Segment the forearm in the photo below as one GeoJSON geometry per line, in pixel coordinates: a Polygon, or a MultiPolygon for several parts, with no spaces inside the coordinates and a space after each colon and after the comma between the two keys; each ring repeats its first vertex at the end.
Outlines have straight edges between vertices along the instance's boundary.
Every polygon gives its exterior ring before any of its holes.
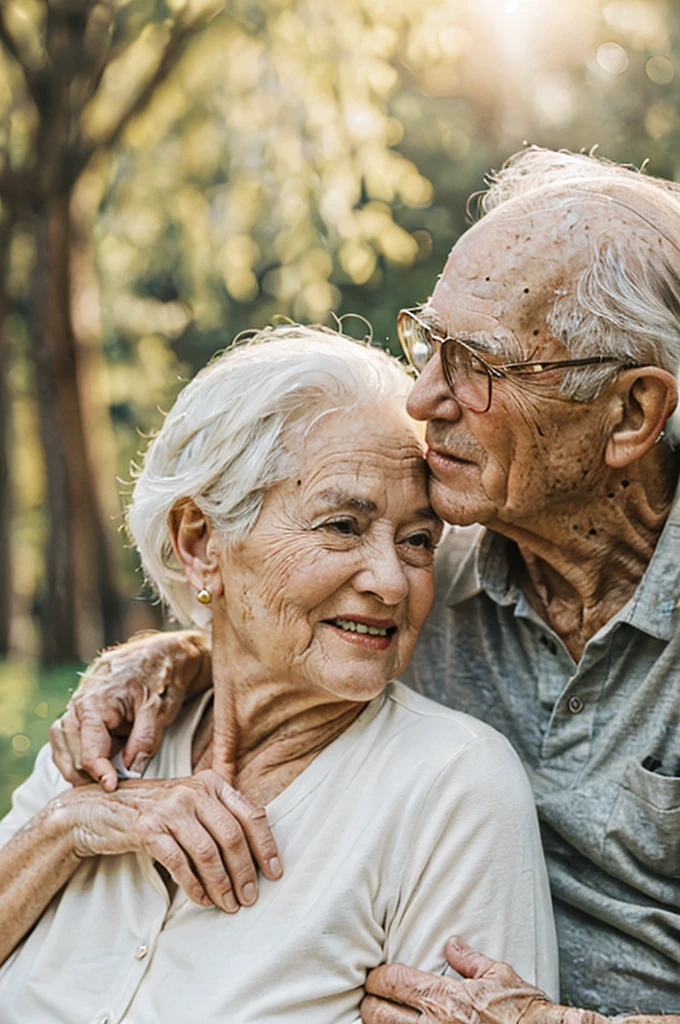
{"type": "Polygon", "coordinates": [[[612,1019],[592,1011],[552,1004],[544,1004],[533,1008],[522,1020],[522,1024],[680,1024],[680,1015],[636,1015],[630,1016],[622,1015],[612,1019]]]}
{"type": "Polygon", "coordinates": [[[56,797],[0,850],[0,920],[2,924],[0,931],[0,963],[3,963],[38,920],[52,899],[71,877],[81,862],[76,852],[67,801],[56,797]]]}
{"type": "Polygon", "coordinates": [[[615,1018],[613,1024],[680,1024],[680,1015],[676,1014],[670,1015],[642,1015],[626,1016],[615,1018]]]}

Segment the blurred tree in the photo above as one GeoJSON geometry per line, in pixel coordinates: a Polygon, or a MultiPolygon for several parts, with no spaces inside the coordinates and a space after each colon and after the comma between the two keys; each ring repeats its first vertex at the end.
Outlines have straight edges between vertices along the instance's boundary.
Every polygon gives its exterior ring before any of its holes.
{"type": "MultiPolygon", "coordinates": [[[[145,107],[183,53],[188,42],[224,4],[218,3],[182,4],[174,11],[166,4],[152,2],[130,5],[102,0],[17,0],[3,3],[0,13],[0,40],[15,80],[9,99],[0,178],[0,196],[14,223],[20,222],[33,238],[35,256],[30,312],[30,334],[47,483],[49,534],[46,544],[45,588],[40,603],[42,659],[45,664],[78,660],[77,608],[94,605],[100,617],[103,641],[109,644],[120,637],[119,600],[95,483],[97,453],[89,448],[84,426],[82,387],[71,306],[71,240],[70,201],[77,181],[98,149],[115,145],[129,120],[145,107]],[[116,68],[117,102],[106,123],[93,132],[87,116],[116,68]]],[[[7,464],[6,402],[2,403],[4,433],[0,465],[0,483],[4,483],[0,557],[9,560],[7,521],[8,480],[1,475],[7,464]]],[[[9,242],[6,230],[0,237],[0,268],[9,242]]],[[[3,580],[11,577],[5,563],[3,580]]]]}

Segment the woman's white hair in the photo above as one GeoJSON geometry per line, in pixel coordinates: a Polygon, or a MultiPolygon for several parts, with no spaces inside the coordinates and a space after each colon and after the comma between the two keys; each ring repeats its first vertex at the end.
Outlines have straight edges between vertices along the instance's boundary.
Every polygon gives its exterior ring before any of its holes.
{"type": "Polygon", "coordinates": [[[190,499],[211,522],[218,535],[228,542],[243,538],[255,525],[267,488],[290,477],[298,467],[302,439],[318,417],[328,412],[368,404],[374,408],[386,400],[403,403],[413,383],[399,362],[384,351],[325,328],[288,325],[261,330],[213,359],[182,391],[146,452],[127,512],[127,523],[146,575],[181,622],[207,626],[211,619],[210,610],[199,604],[173,549],[169,525],[170,512],[181,500],[190,499]]]}
{"type": "MultiPolygon", "coordinates": [[[[598,182],[626,182],[656,197],[676,221],[672,237],[665,238],[678,253],[675,267],[670,262],[666,251],[658,247],[644,246],[621,235],[614,219],[610,235],[594,242],[591,264],[577,278],[574,289],[564,296],[558,296],[548,318],[548,326],[555,337],[561,340],[575,359],[595,355],[614,356],[624,364],[655,365],[677,374],[680,367],[680,248],[680,185],[645,175],[642,171],[589,155],[531,147],[515,155],[488,180],[488,190],[478,201],[483,215],[490,212],[509,200],[550,184],[563,183],[562,193],[567,203],[597,195],[593,187],[598,182]]],[[[618,371],[607,366],[588,371],[573,371],[565,375],[562,388],[570,397],[587,401],[593,399],[618,371]]],[[[652,223],[649,228],[657,234],[663,233],[652,223]]]]}

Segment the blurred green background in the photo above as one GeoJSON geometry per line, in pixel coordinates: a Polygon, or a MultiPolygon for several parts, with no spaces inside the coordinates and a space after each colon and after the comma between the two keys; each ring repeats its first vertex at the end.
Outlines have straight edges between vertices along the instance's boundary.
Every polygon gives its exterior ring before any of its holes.
{"type": "MultiPolygon", "coordinates": [[[[367,319],[379,344],[392,343],[396,310],[427,298],[449,249],[466,224],[466,197],[484,187],[484,175],[527,142],[579,150],[599,145],[599,153],[680,181],[680,4],[649,0],[333,0],[3,0],[0,8],[0,812],[5,811],[12,787],[25,775],[82,666],[102,646],[163,622],[159,611],[144,593],[135,559],[121,534],[121,497],[134,455],[186,379],[241,329],[268,324],[277,314],[328,324],[354,311],[367,319]]],[[[347,319],[345,329],[363,335],[365,324],[347,319]]]]}

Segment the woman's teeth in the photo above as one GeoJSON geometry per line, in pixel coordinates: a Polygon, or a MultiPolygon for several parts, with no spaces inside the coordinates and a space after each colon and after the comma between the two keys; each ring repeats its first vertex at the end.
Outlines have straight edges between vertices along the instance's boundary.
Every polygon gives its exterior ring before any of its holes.
{"type": "Polygon", "coordinates": [[[333,619],[332,624],[346,631],[377,636],[386,637],[395,632],[395,627],[381,627],[371,626],[351,620],[345,619],[333,619]]]}

